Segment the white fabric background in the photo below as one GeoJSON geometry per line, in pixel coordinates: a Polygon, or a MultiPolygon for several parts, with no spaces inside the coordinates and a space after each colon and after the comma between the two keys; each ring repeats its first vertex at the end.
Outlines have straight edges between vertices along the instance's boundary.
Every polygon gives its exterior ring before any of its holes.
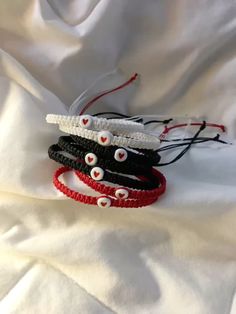
{"type": "MultiPolygon", "coordinates": [[[[29,0],[13,1],[1,0],[0,5],[0,243],[0,314],[48,313],[53,314],[119,313],[124,314],[236,314],[236,145],[216,147],[212,146],[196,147],[177,163],[163,169],[168,181],[168,192],[158,203],[144,209],[100,209],[79,204],[65,198],[56,192],[51,182],[52,173],[58,166],[47,158],[47,147],[56,140],[59,134],[56,127],[45,123],[46,113],[66,112],[73,101],[101,75],[117,68],[123,71],[126,78],[136,71],[142,75],[139,87],[129,104],[129,111],[134,114],[143,113],[204,115],[210,120],[226,124],[231,138],[236,138],[236,57],[236,1],[217,0],[145,0],[114,1],[108,0],[29,0]]],[[[118,92],[113,99],[117,107],[123,105],[118,92]]]]}

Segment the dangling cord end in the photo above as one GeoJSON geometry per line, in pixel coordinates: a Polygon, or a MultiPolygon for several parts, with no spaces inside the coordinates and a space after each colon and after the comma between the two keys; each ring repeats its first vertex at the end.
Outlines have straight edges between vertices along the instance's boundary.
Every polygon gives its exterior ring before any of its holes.
{"type": "Polygon", "coordinates": [[[135,73],[130,79],[127,83],[128,84],[137,79],[139,75],[137,74],[139,73],[135,73]]]}
{"type": "MultiPolygon", "coordinates": [[[[199,131],[200,131],[204,130],[206,127],[206,121],[204,120],[199,129],[199,131]]],[[[201,132],[199,132],[199,133],[200,133],[201,132]]]]}
{"type": "Polygon", "coordinates": [[[222,132],[226,132],[226,127],[223,125],[218,126],[221,128],[222,132]]]}
{"type": "Polygon", "coordinates": [[[80,115],[84,114],[85,111],[95,102],[99,99],[106,95],[121,89],[127,86],[137,79],[138,75],[138,73],[135,73],[129,80],[115,88],[104,92],[101,94],[97,96],[87,103],[83,109],[81,110],[80,115]]]}
{"type": "Polygon", "coordinates": [[[213,138],[211,139],[214,141],[219,142],[223,144],[227,144],[232,145],[232,143],[229,143],[220,139],[220,134],[218,134],[213,138]]]}
{"type": "Polygon", "coordinates": [[[172,120],[173,122],[173,118],[171,118],[169,119],[163,120],[163,124],[169,124],[172,120]]]}
{"type": "Polygon", "coordinates": [[[159,137],[160,141],[164,140],[166,136],[169,131],[169,129],[167,125],[165,125],[164,130],[159,137]]]}

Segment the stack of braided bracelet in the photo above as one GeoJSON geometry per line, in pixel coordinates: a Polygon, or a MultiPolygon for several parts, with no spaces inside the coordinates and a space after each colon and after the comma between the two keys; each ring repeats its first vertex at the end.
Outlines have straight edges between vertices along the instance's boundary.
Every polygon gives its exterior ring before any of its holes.
{"type": "Polygon", "coordinates": [[[59,138],[58,143],[50,146],[48,151],[49,157],[64,166],[55,171],[53,182],[56,188],[69,197],[77,201],[88,204],[97,205],[104,208],[112,206],[117,207],[140,207],[149,205],[158,200],[159,196],[165,192],[166,186],[165,176],[153,167],[158,165],[160,157],[155,150],[159,147],[160,143],[159,139],[155,136],[148,134],[144,129],[144,124],[124,119],[106,119],[88,115],[68,116],[48,114],[46,119],[48,123],[58,124],[60,130],[68,134],[59,138]],[[65,173],[73,170],[79,179],[101,195],[97,197],[85,195],[77,191],[73,190],[60,181],[60,176],[65,173]]]}

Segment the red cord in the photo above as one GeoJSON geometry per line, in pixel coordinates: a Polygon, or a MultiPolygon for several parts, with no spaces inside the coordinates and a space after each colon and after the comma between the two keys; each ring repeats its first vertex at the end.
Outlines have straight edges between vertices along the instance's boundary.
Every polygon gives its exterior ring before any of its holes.
{"type": "MultiPolygon", "coordinates": [[[[97,205],[97,202],[100,197],[98,197],[88,196],[75,191],[71,189],[65,185],[59,180],[59,176],[69,171],[73,170],[67,167],[59,167],[61,168],[57,169],[55,173],[53,178],[53,182],[56,188],[64,194],[69,197],[75,200],[86,204],[97,205]]],[[[135,208],[144,206],[148,206],[158,200],[158,196],[154,197],[145,199],[128,199],[124,200],[120,199],[116,199],[109,197],[111,201],[111,206],[118,207],[135,208]]]]}
{"type": "MultiPolygon", "coordinates": [[[[165,126],[164,130],[159,137],[161,139],[165,138],[166,134],[171,130],[177,128],[184,127],[189,125],[194,126],[200,126],[204,124],[201,122],[193,122],[189,124],[188,123],[178,124],[173,126],[167,127],[169,126],[165,126]]],[[[221,125],[213,123],[206,123],[206,126],[219,128],[223,131],[221,132],[226,132],[226,127],[223,125],[221,125]]]]}
{"type": "MultiPolygon", "coordinates": [[[[125,189],[127,190],[129,194],[129,198],[134,199],[141,199],[154,198],[158,197],[164,193],[166,189],[166,180],[163,174],[153,168],[153,175],[160,180],[161,186],[152,190],[134,190],[126,188],[125,189]]],[[[79,178],[82,181],[97,192],[115,197],[115,193],[117,190],[121,188],[122,187],[117,188],[109,186],[106,186],[106,185],[99,182],[95,181],[91,178],[85,174],[79,171],[75,171],[76,174],[79,178]]],[[[140,177],[138,178],[142,179],[144,178],[140,177]]]]}
{"type": "Polygon", "coordinates": [[[138,75],[136,72],[130,79],[121,85],[111,90],[105,91],[107,92],[101,92],[103,93],[97,96],[87,103],[83,109],[81,110],[80,115],[84,114],[85,111],[96,101],[102,97],[106,95],[121,89],[127,86],[135,80],[137,79],[138,75]]]}

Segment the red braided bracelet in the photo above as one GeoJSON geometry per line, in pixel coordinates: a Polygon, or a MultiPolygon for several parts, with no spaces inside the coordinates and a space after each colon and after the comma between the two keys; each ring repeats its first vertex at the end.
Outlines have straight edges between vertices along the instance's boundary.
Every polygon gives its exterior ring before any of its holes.
{"type": "MultiPolygon", "coordinates": [[[[128,198],[133,199],[141,199],[154,198],[158,197],[164,193],[166,189],[166,180],[163,174],[153,168],[152,171],[153,175],[157,178],[158,178],[160,183],[160,187],[150,190],[138,190],[130,189],[122,187],[118,187],[118,188],[105,185],[105,184],[95,181],[90,177],[83,173],[79,171],[75,171],[76,174],[79,178],[82,181],[90,187],[96,191],[102,194],[109,195],[120,199],[124,199],[128,198]]],[[[138,177],[141,178],[142,180],[142,177],[138,177]]]]}
{"type": "Polygon", "coordinates": [[[57,169],[55,173],[53,178],[53,182],[56,188],[64,194],[69,197],[75,200],[86,204],[97,205],[103,208],[107,208],[111,206],[118,207],[124,207],[128,208],[132,207],[135,208],[149,205],[157,201],[158,197],[158,196],[152,198],[142,199],[127,199],[129,200],[116,199],[109,197],[105,195],[98,197],[88,196],[75,191],[71,189],[61,182],[59,180],[59,176],[69,171],[72,171],[72,169],[67,167],[59,167],[61,168],[57,169]]]}

